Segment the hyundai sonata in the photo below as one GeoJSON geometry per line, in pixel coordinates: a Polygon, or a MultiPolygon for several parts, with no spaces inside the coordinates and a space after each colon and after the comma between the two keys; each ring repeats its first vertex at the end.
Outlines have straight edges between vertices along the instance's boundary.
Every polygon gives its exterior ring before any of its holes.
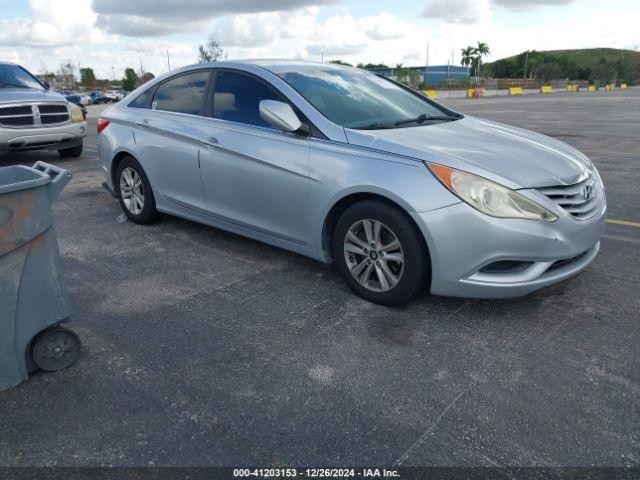
{"type": "Polygon", "coordinates": [[[134,222],[144,224],[156,221],[161,211],[243,235],[335,265],[347,284],[359,295],[378,304],[397,305],[426,290],[439,295],[490,298],[518,296],[569,277],[584,269],[597,256],[606,210],[604,188],[596,168],[586,156],[565,143],[543,135],[456,112],[399,83],[353,67],[290,61],[247,61],[195,65],[175,70],[146,84],[104,112],[97,125],[105,187],[117,197],[125,214],[134,222]]]}

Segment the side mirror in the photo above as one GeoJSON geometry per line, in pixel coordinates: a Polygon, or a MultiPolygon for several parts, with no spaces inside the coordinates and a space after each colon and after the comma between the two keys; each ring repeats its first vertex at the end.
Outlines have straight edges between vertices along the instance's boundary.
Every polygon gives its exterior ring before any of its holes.
{"type": "Polygon", "coordinates": [[[47,81],[45,80],[42,82],[46,90],[49,90],[50,88],[50,83],[47,81]]]}
{"type": "Polygon", "coordinates": [[[259,105],[259,112],[262,119],[273,127],[288,132],[295,132],[301,130],[303,126],[302,123],[290,105],[283,102],[272,100],[262,100],[259,105]]]}

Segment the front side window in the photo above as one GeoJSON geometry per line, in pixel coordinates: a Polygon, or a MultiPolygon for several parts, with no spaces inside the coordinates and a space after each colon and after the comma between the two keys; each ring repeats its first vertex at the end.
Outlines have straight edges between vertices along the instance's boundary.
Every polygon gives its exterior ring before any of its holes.
{"type": "Polygon", "coordinates": [[[0,64],[0,88],[10,88],[31,89],[44,90],[43,85],[35,78],[25,70],[23,68],[16,65],[4,64],[0,64]]]}
{"type": "Polygon", "coordinates": [[[286,72],[277,74],[297,91],[322,114],[334,123],[347,128],[373,128],[377,126],[395,126],[396,122],[404,122],[422,115],[433,116],[441,116],[449,114],[416,95],[385,79],[360,69],[332,68],[317,67],[319,69],[286,72]]]}
{"type": "Polygon", "coordinates": [[[215,88],[213,104],[213,116],[220,119],[264,127],[271,127],[261,117],[259,113],[259,102],[266,99],[284,101],[281,96],[263,83],[249,76],[233,72],[223,71],[216,74],[215,88]]]}
{"type": "Polygon", "coordinates": [[[168,111],[173,112],[196,115],[200,116],[209,73],[209,71],[204,70],[197,72],[181,75],[165,82],[160,85],[156,91],[153,101],[153,105],[156,110],[168,111]]]}

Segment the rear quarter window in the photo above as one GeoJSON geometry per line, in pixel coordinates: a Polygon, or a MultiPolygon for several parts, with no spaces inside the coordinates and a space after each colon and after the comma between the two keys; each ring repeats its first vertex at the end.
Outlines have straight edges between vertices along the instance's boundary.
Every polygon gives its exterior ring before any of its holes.
{"type": "Polygon", "coordinates": [[[149,108],[149,102],[151,95],[151,89],[147,89],[128,104],[128,107],[133,108],[149,108]]]}

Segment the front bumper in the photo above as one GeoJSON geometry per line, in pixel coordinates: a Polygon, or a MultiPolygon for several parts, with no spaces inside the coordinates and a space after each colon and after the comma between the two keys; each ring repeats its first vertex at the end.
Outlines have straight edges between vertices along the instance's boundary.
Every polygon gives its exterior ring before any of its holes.
{"type": "Polygon", "coordinates": [[[0,154],[16,151],[35,150],[41,149],[58,150],[73,147],[80,144],[87,133],[87,124],[84,120],[83,122],[69,123],[53,126],[42,126],[30,128],[0,128],[0,154]]]}
{"type": "Polygon", "coordinates": [[[598,253],[606,214],[606,205],[604,201],[597,215],[586,221],[579,221],[565,214],[553,223],[526,220],[494,218],[481,213],[464,203],[460,203],[426,213],[416,213],[412,215],[424,235],[430,252],[432,272],[431,293],[437,295],[477,298],[503,298],[520,296],[573,276],[588,266],[598,253]],[[518,266],[511,270],[495,271],[487,267],[506,260],[518,266]]]}

